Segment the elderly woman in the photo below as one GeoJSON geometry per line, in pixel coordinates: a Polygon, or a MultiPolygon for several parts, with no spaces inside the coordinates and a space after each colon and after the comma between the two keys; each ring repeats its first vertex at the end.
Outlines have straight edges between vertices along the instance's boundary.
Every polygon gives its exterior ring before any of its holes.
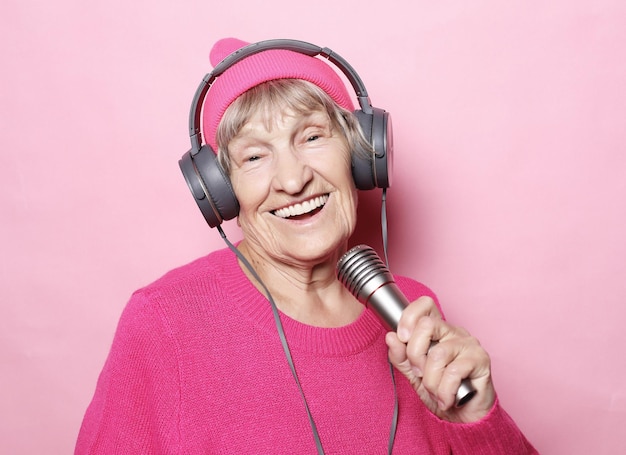
{"type": "MultiPolygon", "coordinates": [[[[76,453],[169,454],[231,453],[252,454],[323,453],[362,454],[390,452],[412,454],[516,454],[537,453],[498,403],[491,377],[489,357],[474,337],[445,321],[431,291],[417,281],[397,276],[394,280],[412,303],[404,310],[396,332],[391,332],[337,280],[336,267],[356,226],[357,192],[352,169],[353,156],[369,156],[372,147],[364,137],[344,83],[328,64],[315,57],[284,49],[270,49],[248,56],[222,72],[205,95],[202,126],[209,150],[217,150],[219,163],[236,198],[235,214],[243,236],[240,242],[170,272],[152,284],[134,293],[125,309],[78,438],[76,453]],[[469,380],[477,394],[463,406],[455,406],[455,393],[464,379],[469,380]]],[[[229,38],[218,42],[210,55],[214,66],[247,43],[229,38]]]]}

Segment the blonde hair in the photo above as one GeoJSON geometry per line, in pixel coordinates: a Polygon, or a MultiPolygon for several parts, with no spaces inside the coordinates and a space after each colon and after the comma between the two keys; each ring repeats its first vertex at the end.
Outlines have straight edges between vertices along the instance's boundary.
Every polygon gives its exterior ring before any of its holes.
{"type": "Polygon", "coordinates": [[[305,114],[314,111],[326,112],[331,122],[333,129],[342,132],[352,153],[366,159],[372,156],[373,152],[371,144],[366,140],[356,117],[353,113],[337,105],[327,93],[317,86],[307,81],[299,79],[277,79],[265,82],[256,86],[245,92],[234,101],[226,110],[221,120],[216,133],[218,149],[218,161],[227,173],[230,173],[230,163],[228,145],[246,123],[257,113],[262,113],[263,121],[269,128],[275,120],[277,111],[288,109],[298,114],[305,114]]]}

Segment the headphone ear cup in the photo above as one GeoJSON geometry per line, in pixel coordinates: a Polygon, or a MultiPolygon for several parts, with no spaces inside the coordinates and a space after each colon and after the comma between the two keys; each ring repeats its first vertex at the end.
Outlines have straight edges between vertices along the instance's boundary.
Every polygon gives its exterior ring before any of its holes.
{"type": "Polygon", "coordinates": [[[371,142],[373,146],[375,154],[373,158],[373,170],[376,187],[381,188],[387,188],[391,186],[391,182],[393,158],[393,135],[391,117],[389,113],[381,109],[373,108],[371,142]]]}
{"type": "Polygon", "coordinates": [[[197,153],[188,152],[179,160],[179,165],[185,179],[205,219],[210,227],[216,227],[222,222],[236,217],[239,212],[239,204],[234,192],[230,181],[217,159],[215,154],[210,146],[204,144],[197,153]]]}
{"type": "Polygon", "coordinates": [[[393,145],[391,121],[389,113],[381,109],[376,108],[372,108],[372,113],[366,113],[361,110],[354,111],[366,139],[370,144],[374,152],[372,156],[366,158],[353,153],[352,160],[353,177],[357,188],[361,190],[369,190],[375,188],[386,188],[390,186],[391,180],[390,171],[393,145]]]}
{"type": "MultiPolygon", "coordinates": [[[[352,155],[352,173],[356,188],[360,190],[370,190],[375,188],[375,182],[372,170],[372,156],[365,157],[353,152],[352,155]]],[[[364,137],[371,146],[372,115],[364,113],[361,109],[354,112],[361,127],[364,137]]]]}

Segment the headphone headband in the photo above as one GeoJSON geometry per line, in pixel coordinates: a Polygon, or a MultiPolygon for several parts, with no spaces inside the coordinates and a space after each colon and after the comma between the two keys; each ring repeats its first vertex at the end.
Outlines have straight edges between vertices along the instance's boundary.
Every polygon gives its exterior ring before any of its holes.
{"type": "Polygon", "coordinates": [[[255,54],[269,50],[288,50],[313,57],[320,56],[326,58],[344,74],[355,92],[361,109],[366,114],[372,114],[372,108],[365,85],[356,71],[344,58],[327,47],[323,48],[304,41],[285,39],[272,39],[246,45],[227,56],[218,63],[211,72],[205,75],[196,91],[191,105],[189,117],[189,132],[193,150],[199,150],[202,144],[201,121],[203,102],[211,86],[221,74],[237,63],[255,54]]]}
{"type": "Polygon", "coordinates": [[[272,39],[246,45],[226,56],[203,78],[194,95],[189,114],[189,132],[192,148],[179,160],[179,166],[196,201],[208,224],[212,227],[218,226],[223,221],[236,217],[239,212],[239,204],[231,185],[230,180],[217,161],[215,152],[209,144],[203,143],[201,126],[203,105],[210,88],[222,74],[239,62],[261,52],[271,50],[286,50],[312,57],[321,57],[329,61],[344,74],[355,92],[360,108],[354,112],[365,137],[373,148],[373,154],[368,158],[352,153],[352,172],[356,187],[361,190],[367,190],[375,188],[387,188],[390,184],[390,176],[393,146],[391,121],[389,113],[381,109],[372,107],[366,88],[356,71],[345,59],[328,48],[320,47],[304,41],[285,39],[272,39]]]}

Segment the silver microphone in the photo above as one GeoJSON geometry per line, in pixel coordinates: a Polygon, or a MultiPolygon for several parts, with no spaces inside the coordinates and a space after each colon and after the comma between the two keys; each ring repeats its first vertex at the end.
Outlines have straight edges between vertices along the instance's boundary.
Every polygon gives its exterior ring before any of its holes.
{"type": "MultiPolygon", "coordinates": [[[[341,257],[337,265],[337,276],[339,280],[359,301],[372,310],[389,330],[396,331],[401,314],[404,309],[410,302],[398,287],[391,273],[373,248],[366,245],[359,245],[352,248],[341,257]]],[[[468,402],[477,392],[467,378],[462,381],[456,396],[455,404],[458,408],[468,402]]],[[[431,347],[438,342],[432,341],[431,347]]]]}

